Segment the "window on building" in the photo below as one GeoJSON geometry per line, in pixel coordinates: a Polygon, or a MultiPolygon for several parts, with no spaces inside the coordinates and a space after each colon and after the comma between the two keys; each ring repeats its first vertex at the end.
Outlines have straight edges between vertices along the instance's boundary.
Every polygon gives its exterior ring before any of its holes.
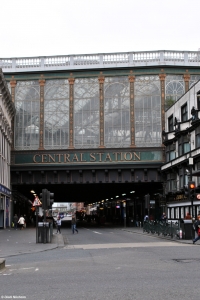
{"type": "Polygon", "coordinates": [[[200,126],[198,126],[195,131],[196,139],[196,148],[200,147],[200,126]]]}
{"type": "Polygon", "coordinates": [[[169,173],[167,176],[167,192],[169,192],[176,191],[177,189],[177,185],[176,174],[174,173],[169,173]]]}
{"type": "Polygon", "coordinates": [[[172,160],[176,158],[176,154],[175,149],[176,151],[175,147],[175,143],[171,144],[166,147],[166,158],[167,162],[172,160]]]}
{"type": "MultiPolygon", "coordinates": [[[[124,77],[106,77],[104,85],[104,115],[105,137],[105,146],[109,148],[110,147],[118,148],[128,147],[130,144],[130,98],[129,83],[128,78],[124,77]]],[[[145,114],[149,111],[148,107],[144,106],[143,109],[145,114]]],[[[145,125],[147,123],[146,119],[142,119],[145,125]]],[[[136,112],[135,115],[138,116],[140,112],[136,112]]],[[[156,106],[156,104],[152,104],[152,108],[156,106]]],[[[137,100],[134,105],[137,107],[137,100]]],[[[96,106],[99,107],[99,101],[96,106]]],[[[152,116],[153,114],[153,110],[151,110],[152,116]]],[[[99,116],[97,116],[97,120],[99,120],[99,116]]],[[[99,85],[97,89],[99,92],[99,85]]],[[[143,127],[143,133],[145,130],[143,127]]],[[[136,131],[136,137],[137,135],[137,129],[136,131]]],[[[146,143],[149,145],[149,142],[146,143]]]]}
{"type": "Polygon", "coordinates": [[[181,107],[181,121],[183,122],[188,120],[188,112],[187,103],[181,107]]]}
{"type": "Polygon", "coordinates": [[[174,130],[173,121],[173,115],[171,115],[168,119],[168,131],[170,132],[174,130]]]}
{"type": "Polygon", "coordinates": [[[190,146],[190,142],[188,136],[189,135],[184,135],[186,136],[181,136],[178,141],[178,148],[179,156],[184,154],[190,152],[191,148],[190,146]]]}
{"type": "Polygon", "coordinates": [[[197,94],[197,109],[200,110],[200,91],[198,91],[197,94]]]}

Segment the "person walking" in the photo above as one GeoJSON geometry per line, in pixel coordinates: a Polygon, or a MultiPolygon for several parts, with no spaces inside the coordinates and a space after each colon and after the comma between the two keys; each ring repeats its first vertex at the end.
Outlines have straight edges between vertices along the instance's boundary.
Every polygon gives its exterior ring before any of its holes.
{"type": "Polygon", "coordinates": [[[164,211],[161,217],[161,221],[164,223],[168,222],[167,221],[167,217],[164,211]]]}
{"type": "Polygon", "coordinates": [[[60,233],[61,235],[61,229],[60,231],[61,225],[61,219],[59,215],[56,222],[57,226],[57,233],[60,233]]]}
{"type": "Polygon", "coordinates": [[[197,219],[197,221],[195,223],[195,230],[197,234],[197,236],[194,240],[193,238],[193,244],[195,244],[197,240],[198,241],[200,238],[200,214],[198,214],[197,219]]]}
{"type": "Polygon", "coordinates": [[[78,231],[76,227],[76,220],[75,215],[72,215],[71,226],[72,224],[72,231],[73,235],[75,230],[78,234],[78,231]]]}
{"type": "Polygon", "coordinates": [[[13,218],[14,225],[14,229],[17,230],[18,222],[18,218],[16,213],[13,218]]]}
{"type": "Polygon", "coordinates": [[[20,230],[22,230],[25,222],[24,216],[23,218],[22,214],[18,221],[18,223],[20,226],[20,230]]]}

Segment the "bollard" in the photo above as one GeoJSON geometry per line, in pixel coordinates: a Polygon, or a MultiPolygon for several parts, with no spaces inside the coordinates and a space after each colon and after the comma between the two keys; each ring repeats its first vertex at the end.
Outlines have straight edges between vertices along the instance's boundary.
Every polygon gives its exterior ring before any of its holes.
{"type": "Polygon", "coordinates": [[[182,239],[182,230],[180,228],[179,235],[179,239],[182,239]]]}

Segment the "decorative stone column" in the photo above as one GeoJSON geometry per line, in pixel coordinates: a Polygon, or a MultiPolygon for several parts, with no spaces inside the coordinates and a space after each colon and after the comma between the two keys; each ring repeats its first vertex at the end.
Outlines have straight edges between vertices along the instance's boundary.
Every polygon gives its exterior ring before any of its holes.
{"type": "MultiPolygon", "coordinates": [[[[166,74],[162,73],[160,75],[159,73],[159,77],[161,86],[161,119],[162,133],[165,129],[165,82],[166,74]]],[[[165,148],[163,144],[162,143],[163,151],[163,161],[165,161],[165,148]]],[[[163,72],[163,70],[160,71],[163,72]]]]}
{"type": "MultiPolygon", "coordinates": [[[[14,76],[12,76],[11,79],[10,83],[11,89],[11,94],[12,102],[15,103],[15,88],[17,84],[17,82],[14,78],[14,76]]],[[[12,139],[11,146],[11,150],[14,150],[14,119],[13,117],[11,122],[11,126],[12,134],[11,132],[12,139]]]]}
{"type": "Polygon", "coordinates": [[[17,82],[14,78],[14,77],[13,75],[10,82],[11,90],[11,96],[13,104],[15,101],[15,88],[17,84],[17,82]]]}
{"type": "Polygon", "coordinates": [[[101,74],[98,79],[99,81],[99,94],[100,104],[99,102],[100,108],[100,112],[99,110],[100,118],[100,122],[99,126],[100,134],[100,143],[99,148],[105,148],[104,141],[104,85],[105,77],[101,75],[103,74],[101,73],[99,74],[101,74]]]}
{"type": "Polygon", "coordinates": [[[40,122],[39,139],[39,150],[44,150],[44,90],[45,80],[43,75],[41,75],[39,80],[40,88],[40,122]]]}
{"type": "Polygon", "coordinates": [[[69,87],[69,147],[67,148],[72,149],[74,149],[74,137],[73,139],[74,133],[74,121],[73,123],[74,117],[74,85],[75,79],[71,77],[69,79],[68,77],[69,87]]]}
{"type": "Polygon", "coordinates": [[[185,91],[186,93],[189,89],[190,73],[189,75],[188,70],[186,70],[186,72],[183,76],[185,84],[185,91]]]}
{"type": "Polygon", "coordinates": [[[135,120],[134,115],[134,85],[135,77],[134,75],[130,75],[129,77],[130,87],[130,135],[131,143],[130,147],[134,148],[135,146],[135,131],[134,124],[135,120]]]}

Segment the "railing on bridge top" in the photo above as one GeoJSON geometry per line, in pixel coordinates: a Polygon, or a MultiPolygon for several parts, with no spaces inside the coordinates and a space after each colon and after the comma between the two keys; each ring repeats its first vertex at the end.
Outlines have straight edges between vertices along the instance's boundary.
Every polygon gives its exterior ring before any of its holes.
{"type": "Polygon", "coordinates": [[[49,56],[12,58],[0,58],[0,66],[3,70],[3,72],[22,72],[43,71],[64,70],[81,69],[104,68],[124,67],[145,66],[167,65],[182,66],[200,66],[200,51],[171,51],[169,50],[165,51],[159,51],[126,52],[120,53],[94,54],[70,55],[49,56]]]}
{"type": "Polygon", "coordinates": [[[165,237],[170,237],[175,239],[179,239],[182,238],[181,233],[181,229],[178,222],[175,223],[171,222],[152,221],[145,221],[143,227],[143,232],[145,232],[153,234],[161,235],[165,237]]]}

